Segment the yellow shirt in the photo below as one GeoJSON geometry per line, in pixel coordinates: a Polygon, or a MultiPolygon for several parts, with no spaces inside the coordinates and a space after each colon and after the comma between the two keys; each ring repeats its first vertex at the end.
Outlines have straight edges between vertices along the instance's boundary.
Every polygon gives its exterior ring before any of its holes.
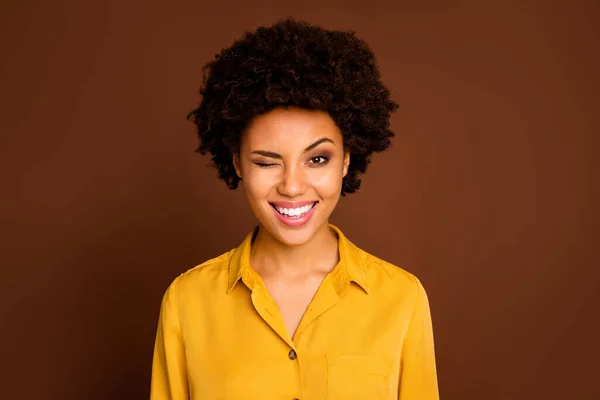
{"type": "Polygon", "coordinates": [[[292,340],[289,336],[280,313],[260,277],[249,265],[251,242],[255,230],[249,234],[239,247],[197,266],[175,279],[166,292],[162,302],[152,368],[151,400],[173,399],[216,400],[294,400],[340,400],[365,399],[438,400],[438,392],[431,319],[427,297],[421,284],[415,276],[360,249],[348,240],[337,227],[330,225],[330,229],[337,235],[340,261],[324,279],[302,319],[292,340]]]}

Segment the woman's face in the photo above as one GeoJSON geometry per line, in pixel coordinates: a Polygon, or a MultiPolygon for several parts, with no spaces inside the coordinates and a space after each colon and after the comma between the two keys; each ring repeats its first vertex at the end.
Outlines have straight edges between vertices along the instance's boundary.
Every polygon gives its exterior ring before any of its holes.
{"type": "Polygon", "coordinates": [[[328,228],[329,218],[339,200],[343,178],[347,173],[349,162],[349,154],[344,152],[342,135],[336,124],[326,112],[294,108],[277,108],[263,115],[256,117],[241,138],[240,154],[234,156],[234,164],[238,175],[242,180],[245,192],[252,210],[262,227],[275,239],[287,245],[298,245],[308,242],[316,233],[328,228]]]}

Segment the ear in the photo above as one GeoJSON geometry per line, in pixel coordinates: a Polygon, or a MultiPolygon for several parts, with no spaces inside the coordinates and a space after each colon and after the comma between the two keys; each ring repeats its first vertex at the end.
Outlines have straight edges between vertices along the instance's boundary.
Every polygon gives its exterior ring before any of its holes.
{"type": "Polygon", "coordinates": [[[343,176],[344,178],[347,174],[350,161],[350,152],[345,152],[344,156],[343,167],[343,176]]]}
{"type": "Polygon", "coordinates": [[[237,152],[233,154],[233,163],[236,174],[240,179],[242,179],[241,168],[240,160],[240,156],[238,152],[237,152]]]}

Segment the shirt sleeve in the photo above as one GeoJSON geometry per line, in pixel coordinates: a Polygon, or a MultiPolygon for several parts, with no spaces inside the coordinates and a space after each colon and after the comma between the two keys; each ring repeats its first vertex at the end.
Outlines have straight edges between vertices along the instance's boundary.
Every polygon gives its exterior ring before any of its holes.
{"type": "Polygon", "coordinates": [[[150,400],[189,400],[189,395],[184,346],[181,334],[175,299],[175,282],[169,288],[164,295],[161,306],[153,357],[150,400]]]}
{"type": "Polygon", "coordinates": [[[432,324],[428,299],[425,291],[419,280],[415,278],[417,289],[417,296],[414,310],[403,345],[401,363],[399,383],[399,400],[439,400],[439,396],[434,348],[432,324]]]}

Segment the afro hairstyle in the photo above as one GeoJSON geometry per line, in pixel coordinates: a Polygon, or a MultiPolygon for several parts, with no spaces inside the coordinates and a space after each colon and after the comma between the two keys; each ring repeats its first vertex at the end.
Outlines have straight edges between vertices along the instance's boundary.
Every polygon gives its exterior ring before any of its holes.
{"type": "Polygon", "coordinates": [[[382,82],[375,55],[365,42],[356,37],[355,31],[330,30],[288,17],[269,26],[260,27],[254,31],[247,31],[229,47],[224,49],[202,68],[203,80],[200,92],[202,99],[199,106],[188,114],[187,118],[196,124],[199,145],[196,151],[203,155],[210,154],[212,166],[217,168],[218,176],[231,189],[236,189],[240,180],[235,171],[232,157],[239,152],[241,135],[255,117],[279,107],[296,107],[327,112],[342,132],[344,150],[350,153],[350,162],[347,175],[343,178],[341,196],[359,189],[362,176],[366,171],[373,152],[381,152],[389,147],[394,134],[390,129],[390,116],[399,106],[390,97],[390,92],[382,82]]]}

